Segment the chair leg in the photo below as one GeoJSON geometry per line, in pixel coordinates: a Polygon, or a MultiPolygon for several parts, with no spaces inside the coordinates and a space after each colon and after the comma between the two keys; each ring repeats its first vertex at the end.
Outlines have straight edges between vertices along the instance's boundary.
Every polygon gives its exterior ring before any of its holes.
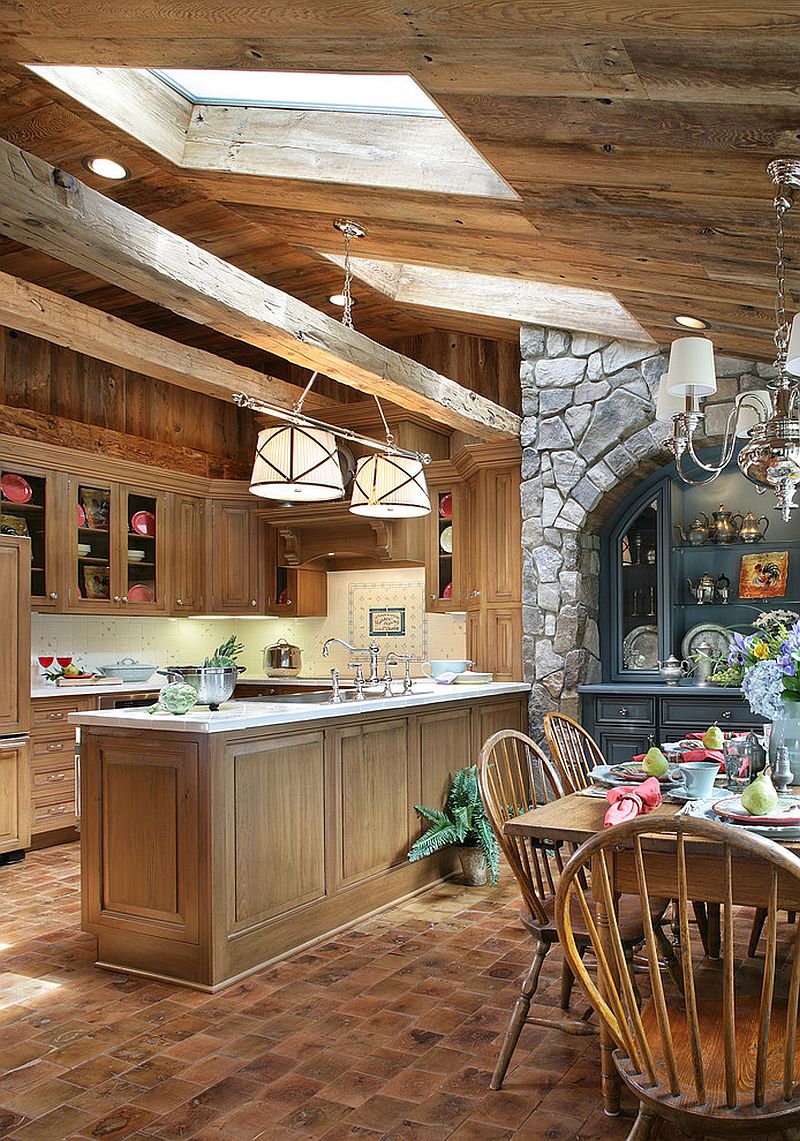
{"type": "Polygon", "coordinates": [[[708,903],[707,908],[708,934],[707,937],[707,953],[710,958],[715,959],[720,959],[721,941],[721,911],[719,903],[708,903]]]}
{"type": "Polygon", "coordinates": [[[627,1141],[647,1141],[658,1136],[662,1123],[661,1118],[650,1109],[640,1105],[639,1112],[632,1128],[627,1137],[627,1141]]]}
{"type": "Polygon", "coordinates": [[[506,1072],[528,1014],[532,998],[537,988],[542,965],[550,947],[549,943],[539,941],[536,945],[533,961],[523,984],[520,995],[516,1002],[490,1084],[492,1091],[501,1089],[506,1072]]]}
{"type": "MultiPolygon", "coordinates": [[[[564,1011],[568,1011],[570,1007],[571,997],[574,985],[575,977],[569,967],[565,957],[562,964],[561,989],[560,1006],[564,1011]]],[[[586,949],[585,945],[578,947],[578,952],[582,959],[586,949]]]]}
{"type": "Polygon", "coordinates": [[[756,955],[757,949],[768,913],[767,908],[761,907],[757,907],[754,914],[748,946],[748,956],[752,957],[756,955]]]}

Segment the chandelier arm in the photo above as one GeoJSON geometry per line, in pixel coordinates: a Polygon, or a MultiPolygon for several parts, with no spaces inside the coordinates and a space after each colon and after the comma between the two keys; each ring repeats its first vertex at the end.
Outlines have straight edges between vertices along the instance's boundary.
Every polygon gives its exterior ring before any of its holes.
{"type": "Polygon", "coordinates": [[[693,433],[688,433],[687,438],[687,450],[694,463],[703,470],[719,475],[731,460],[735,446],[736,438],[732,431],[734,421],[739,412],[735,405],[727,419],[725,429],[719,463],[715,465],[709,465],[700,460],[695,451],[693,433]]]}
{"type": "Polygon", "coordinates": [[[703,486],[711,483],[721,474],[722,468],[718,469],[706,469],[713,473],[705,479],[693,479],[684,472],[682,464],[682,455],[676,455],[676,471],[683,482],[690,486],[703,486]]]}
{"type": "Polygon", "coordinates": [[[294,404],[292,409],[299,414],[302,412],[302,408],[306,398],[319,375],[318,371],[314,371],[300,396],[294,404]]]}

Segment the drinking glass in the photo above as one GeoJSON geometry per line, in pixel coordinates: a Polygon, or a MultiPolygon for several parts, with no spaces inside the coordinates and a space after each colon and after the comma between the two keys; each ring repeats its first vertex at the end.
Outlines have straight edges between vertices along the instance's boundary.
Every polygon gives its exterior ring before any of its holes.
{"type": "Polygon", "coordinates": [[[726,739],[724,746],[724,761],[727,780],[727,788],[732,792],[741,793],[751,781],[752,775],[752,760],[748,743],[745,737],[726,739]]]}

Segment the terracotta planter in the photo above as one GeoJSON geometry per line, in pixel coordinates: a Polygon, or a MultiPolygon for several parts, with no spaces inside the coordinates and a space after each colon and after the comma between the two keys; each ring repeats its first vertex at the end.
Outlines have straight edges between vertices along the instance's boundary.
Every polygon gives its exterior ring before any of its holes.
{"type": "Polygon", "coordinates": [[[480,847],[459,847],[458,852],[462,867],[464,883],[468,886],[484,886],[487,881],[487,870],[485,857],[483,851],[480,847]]]}

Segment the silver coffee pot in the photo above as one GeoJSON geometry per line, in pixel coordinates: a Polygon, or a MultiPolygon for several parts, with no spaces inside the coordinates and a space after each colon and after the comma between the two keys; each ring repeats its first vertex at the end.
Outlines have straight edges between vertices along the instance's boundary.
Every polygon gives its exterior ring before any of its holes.
{"type": "Polygon", "coordinates": [[[697,604],[713,604],[717,588],[717,580],[707,571],[695,584],[690,578],[686,579],[687,585],[697,604]]]}
{"type": "Polygon", "coordinates": [[[758,517],[752,512],[748,512],[744,516],[740,525],[738,535],[740,541],[747,543],[755,543],[760,541],[765,537],[768,527],[769,520],[764,514],[758,517]],[[765,525],[763,529],[759,526],[763,519],[765,525]]]}
{"type": "Polygon", "coordinates": [[[700,512],[690,523],[686,531],[676,524],[675,531],[680,541],[691,546],[698,546],[706,544],[709,539],[709,521],[705,513],[700,512]]]}

